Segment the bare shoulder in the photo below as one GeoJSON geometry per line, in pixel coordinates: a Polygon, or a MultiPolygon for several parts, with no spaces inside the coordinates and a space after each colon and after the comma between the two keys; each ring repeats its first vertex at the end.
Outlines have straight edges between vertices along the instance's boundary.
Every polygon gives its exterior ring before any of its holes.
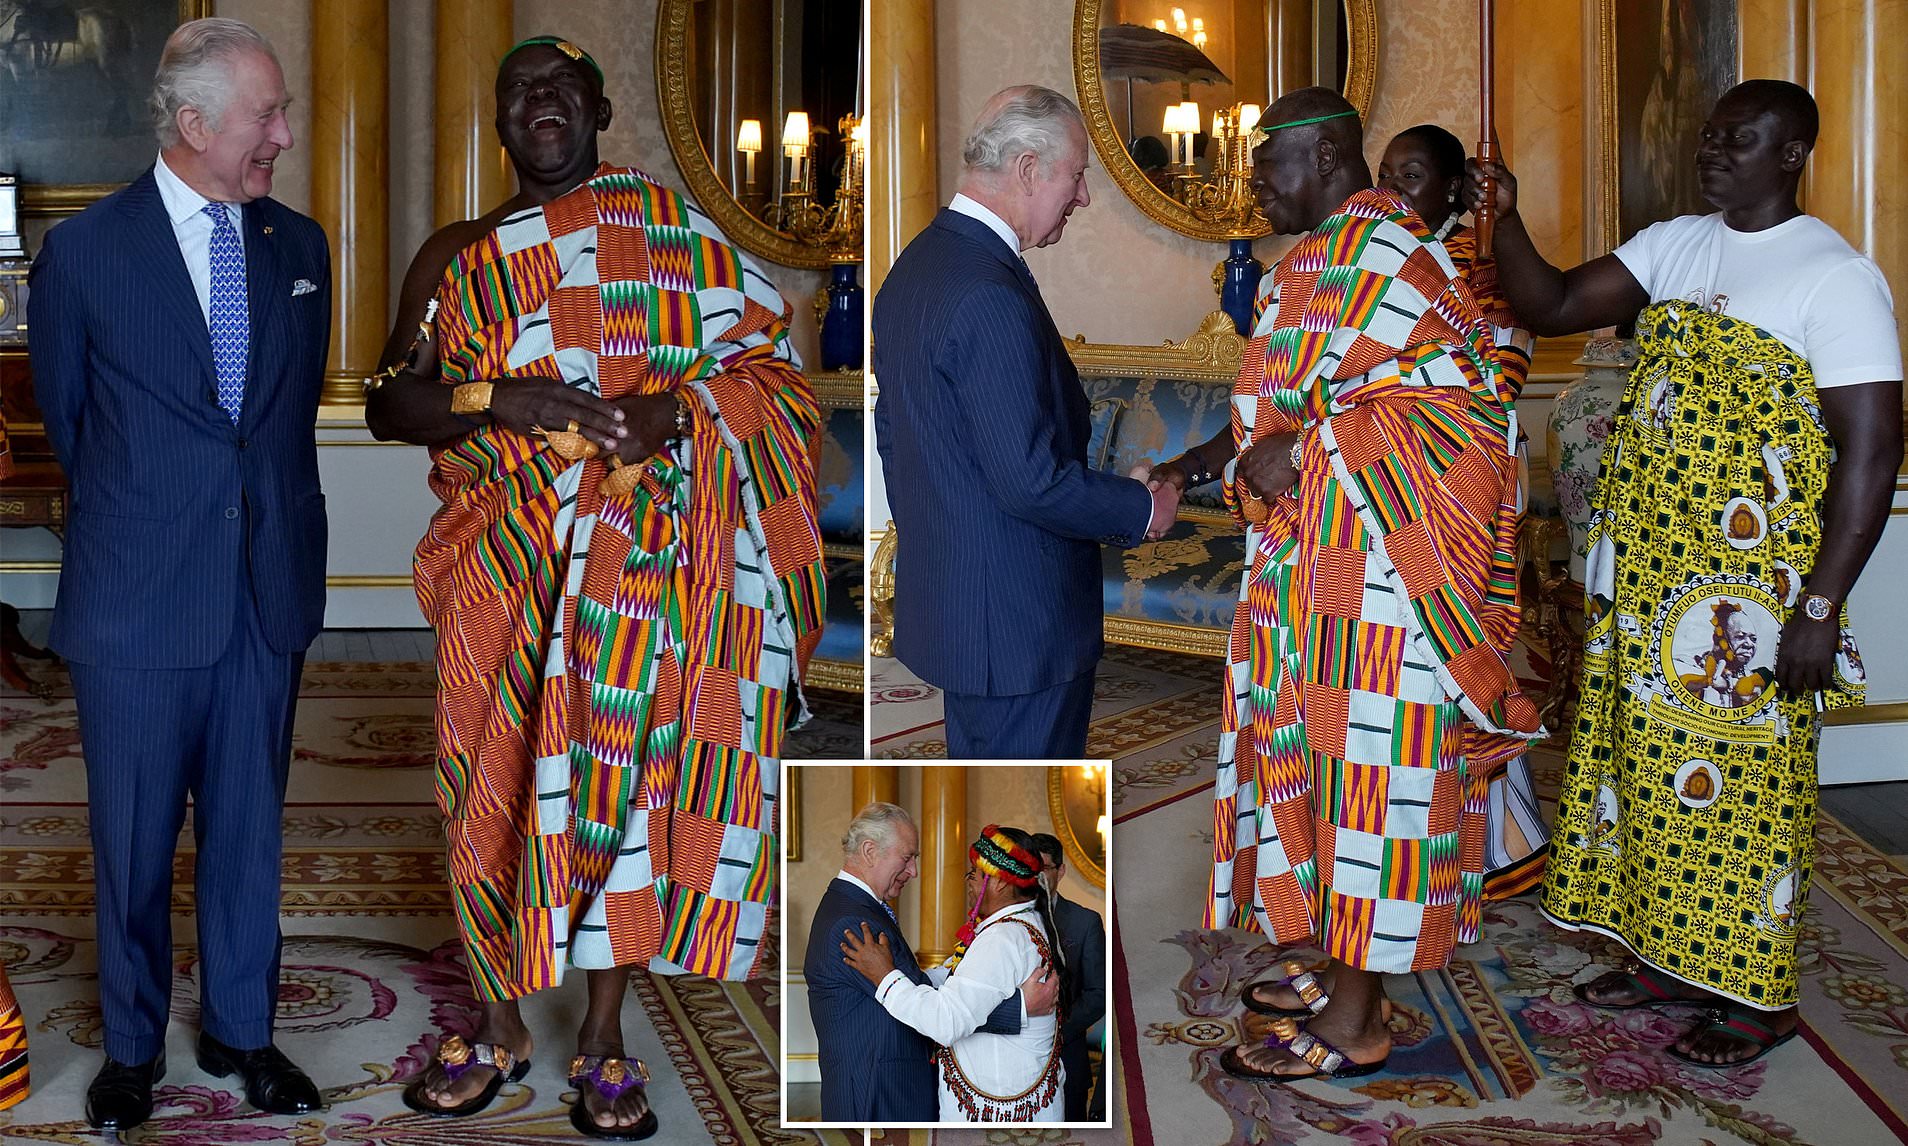
{"type": "Polygon", "coordinates": [[[494,228],[496,218],[501,218],[501,209],[478,219],[463,220],[446,225],[431,235],[420,247],[407,274],[407,280],[422,279],[433,286],[460,251],[477,241],[494,228]]]}

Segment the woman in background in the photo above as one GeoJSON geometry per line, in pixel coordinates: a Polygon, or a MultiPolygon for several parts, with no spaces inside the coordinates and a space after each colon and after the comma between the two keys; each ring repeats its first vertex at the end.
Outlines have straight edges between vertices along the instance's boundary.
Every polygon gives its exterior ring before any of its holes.
{"type": "MultiPolygon", "coordinates": [[[[1378,185],[1401,196],[1442,244],[1471,288],[1491,329],[1496,362],[1514,393],[1522,391],[1530,366],[1534,336],[1523,327],[1498,289],[1495,263],[1477,258],[1475,232],[1463,223],[1459,195],[1465,172],[1466,149],[1456,136],[1437,125],[1425,124],[1406,129],[1389,142],[1378,170],[1378,185]]],[[[1486,899],[1502,899],[1532,889],[1542,878],[1550,833],[1535,795],[1527,756],[1518,756],[1490,783],[1485,855],[1486,899]]],[[[1528,487],[1528,475],[1520,443],[1520,497],[1528,487]]]]}

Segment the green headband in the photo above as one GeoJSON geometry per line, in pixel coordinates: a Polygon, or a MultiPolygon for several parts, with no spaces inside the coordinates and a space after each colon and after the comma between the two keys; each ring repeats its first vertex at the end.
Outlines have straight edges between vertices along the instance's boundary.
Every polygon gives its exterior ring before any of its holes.
{"type": "Polygon", "coordinates": [[[1258,128],[1261,134],[1268,135],[1274,131],[1309,125],[1344,117],[1357,117],[1359,113],[1355,110],[1347,110],[1339,112],[1297,120],[1270,126],[1261,123],[1258,128]]]}
{"type": "Polygon", "coordinates": [[[567,40],[556,36],[542,35],[524,39],[508,50],[500,60],[499,66],[500,72],[504,62],[520,50],[534,46],[551,46],[571,59],[584,63],[595,75],[601,88],[605,86],[605,76],[600,66],[588,53],[567,40]]]}

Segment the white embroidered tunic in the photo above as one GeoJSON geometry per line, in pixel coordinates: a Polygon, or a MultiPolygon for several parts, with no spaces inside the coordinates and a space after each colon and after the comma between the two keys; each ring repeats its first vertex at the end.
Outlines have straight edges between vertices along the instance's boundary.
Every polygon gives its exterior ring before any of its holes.
{"type": "Polygon", "coordinates": [[[1000,1121],[1059,1122],[1064,1120],[1064,1074],[1057,1055],[1058,1015],[1024,1016],[1020,1033],[1011,1036],[978,1032],[992,1011],[1046,960],[1033,936],[1042,926],[1034,904],[1021,903],[1002,908],[977,924],[975,937],[953,972],[937,967],[927,972],[934,985],[914,984],[898,971],[889,973],[876,988],[876,997],[893,1017],[946,1048],[939,1064],[939,1115],[942,1122],[1000,1121]]]}

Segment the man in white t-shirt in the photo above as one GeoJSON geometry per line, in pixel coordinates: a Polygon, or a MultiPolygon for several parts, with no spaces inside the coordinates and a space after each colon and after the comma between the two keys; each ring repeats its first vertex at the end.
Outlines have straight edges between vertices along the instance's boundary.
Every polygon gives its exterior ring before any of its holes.
{"type": "Polygon", "coordinates": [[[1576,987],[1580,1000],[1613,1009],[1681,999],[1716,1006],[1668,1051],[1699,1066],[1739,1066],[1793,1036],[1797,1026],[1796,907],[1807,890],[1816,801],[1816,747],[1821,709],[1860,702],[1862,673],[1842,605],[1885,526],[1901,454],[1902,368],[1892,301],[1881,271],[1822,221],[1801,213],[1796,192],[1819,125],[1814,99],[1794,83],[1752,79],[1722,96],[1703,127],[1695,159],[1697,180],[1716,213],[1658,222],[1604,257],[1563,272],[1540,257],[1517,212],[1516,181],[1502,165],[1472,162],[1465,194],[1481,206],[1486,174],[1496,181],[1496,252],[1502,288],[1517,313],[1543,337],[1635,322],[1640,355],[1607,448],[1587,559],[1586,591],[1599,602],[1587,634],[1578,726],[1564,783],[1541,906],[1554,923],[1619,938],[1641,962],[1576,987]],[[1739,656],[1746,645],[1774,672],[1744,674],[1722,697],[1691,664],[1739,656]]]}

